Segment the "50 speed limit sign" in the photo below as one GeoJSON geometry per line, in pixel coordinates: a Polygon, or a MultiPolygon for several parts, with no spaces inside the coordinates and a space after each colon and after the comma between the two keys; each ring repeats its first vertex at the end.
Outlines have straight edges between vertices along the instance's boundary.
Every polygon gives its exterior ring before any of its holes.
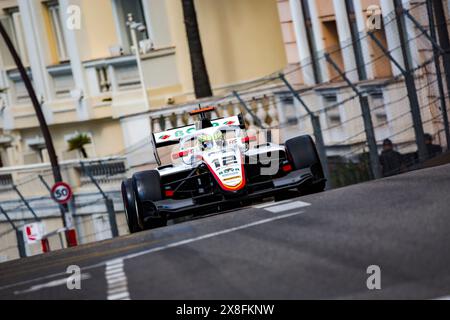
{"type": "Polygon", "coordinates": [[[53,198],[56,202],[60,204],[64,204],[68,203],[71,199],[73,194],[71,188],[67,183],[63,182],[58,182],[60,183],[57,183],[52,187],[51,192],[53,198]]]}

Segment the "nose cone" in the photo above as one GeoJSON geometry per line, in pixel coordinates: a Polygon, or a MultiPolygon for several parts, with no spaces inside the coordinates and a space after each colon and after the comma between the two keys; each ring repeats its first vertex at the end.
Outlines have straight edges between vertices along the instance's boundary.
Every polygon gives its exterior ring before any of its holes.
{"type": "Polygon", "coordinates": [[[226,173],[227,168],[223,170],[225,171],[220,171],[217,176],[215,176],[216,180],[224,191],[238,191],[244,188],[245,186],[245,176],[243,171],[243,167],[239,168],[235,168],[239,171],[234,170],[230,173],[226,173]]]}
{"type": "Polygon", "coordinates": [[[240,154],[237,152],[218,152],[216,153],[212,153],[204,157],[204,160],[214,177],[220,186],[224,191],[228,191],[232,192],[241,190],[245,187],[246,183],[244,168],[240,154]]]}

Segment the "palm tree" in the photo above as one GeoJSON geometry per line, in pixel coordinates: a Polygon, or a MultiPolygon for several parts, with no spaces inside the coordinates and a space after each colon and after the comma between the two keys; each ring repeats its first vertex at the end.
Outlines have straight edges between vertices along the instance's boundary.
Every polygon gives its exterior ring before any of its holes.
{"type": "Polygon", "coordinates": [[[83,157],[84,158],[88,158],[88,156],[84,146],[91,143],[92,142],[90,137],[86,134],[80,133],[75,136],[69,140],[68,141],[69,147],[68,151],[72,151],[76,150],[80,151],[83,157]]]}
{"type": "Polygon", "coordinates": [[[203,50],[200,36],[194,0],[182,0],[184,20],[186,28],[187,38],[190,52],[190,56],[194,87],[196,98],[200,98],[209,97],[213,95],[207,70],[203,53],[203,50]]]}

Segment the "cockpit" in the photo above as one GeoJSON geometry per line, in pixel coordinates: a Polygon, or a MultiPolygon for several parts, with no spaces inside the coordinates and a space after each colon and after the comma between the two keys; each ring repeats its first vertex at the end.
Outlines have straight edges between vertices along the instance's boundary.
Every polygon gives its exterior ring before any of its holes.
{"type": "Polygon", "coordinates": [[[245,136],[245,131],[236,126],[228,126],[224,127],[214,127],[204,131],[195,133],[180,140],[179,148],[179,152],[173,154],[173,160],[182,159],[184,163],[191,164],[198,158],[200,158],[202,153],[211,151],[214,152],[218,152],[222,150],[236,146],[237,147],[242,146],[242,137],[245,136]]]}

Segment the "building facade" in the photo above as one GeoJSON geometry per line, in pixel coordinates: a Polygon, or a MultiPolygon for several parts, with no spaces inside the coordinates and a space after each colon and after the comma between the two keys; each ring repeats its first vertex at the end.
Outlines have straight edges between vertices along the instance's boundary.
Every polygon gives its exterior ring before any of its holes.
{"type": "MultiPolygon", "coordinates": [[[[66,151],[68,139],[80,132],[86,133],[92,137],[92,145],[87,147],[89,157],[95,158],[118,154],[142,141],[152,131],[149,116],[160,119],[153,111],[194,100],[190,61],[180,0],[64,0],[60,1],[20,0],[1,0],[0,5],[1,21],[7,29],[31,76],[54,139],[59,158],[70,161],[79,155],[66,151]],[[142,52],[143,85],[140,79],[135,56],[132,51],[130,31],[127,22],[129,12],[133,15],[133,19],[147,27],[137,35],[142,52]],[[149,103],[145,103],[141,85],[146,87],[149,103]]],[[[284,67],[286,62],[275,0],[227,0],[211,1],[196,1],[201,35],[208,69],[215,94],[219,95],[234,85],[252,81],[284,67]]],[[[3,167],[33,164],[48,161],[35,115],[23,83],[4,44],[1,40],[1,89],[3,143],[1,150],[3,167]]]]}
{"type": "MultiPolygon", "coordinates": [[[[368,96],[376,138],[379,144],[386,138],[391,138],[401,151],[406,153],[416,151],[416,147],[409,102],[405,84],[398,67],[368,34],[370,30],[393,59],[404,69],[404,64],[393,0],[356,0],[350,1],[328,0],[278,0],[278,6],[289,69],[300,70],[292,74],[291,79],[298,89],[306,92],[304,98],[311,109],[319,113],[329,156],[340,155],[354,155],[362,152],[361,145],[365,146],[366,140],[358,99],[348,100],[356,94],[327,60],[324,54],[329,53],[331,58],[353,83],[368,96]],[[355,55],[355,45],[359,51],[363,67],[359,75],[355,55]]],[[[434,136],[436,143],[445,144],[435,67],[432,62],[433,52],[431,43],[410,19],[405,16],[407,51],[414,74],[424,130],[434,136]]],[[[429,34],[429,23],[425,1],[401,1],[403,6],[429,34]]],[[[448,27],[448,18],[449,2],[444,0],[448,27]]],[[[294,105],[293,99],[287,99],[286,105],[294,105]]],[[[446,99],[448,107],[448,93],[446,99]]]]}

